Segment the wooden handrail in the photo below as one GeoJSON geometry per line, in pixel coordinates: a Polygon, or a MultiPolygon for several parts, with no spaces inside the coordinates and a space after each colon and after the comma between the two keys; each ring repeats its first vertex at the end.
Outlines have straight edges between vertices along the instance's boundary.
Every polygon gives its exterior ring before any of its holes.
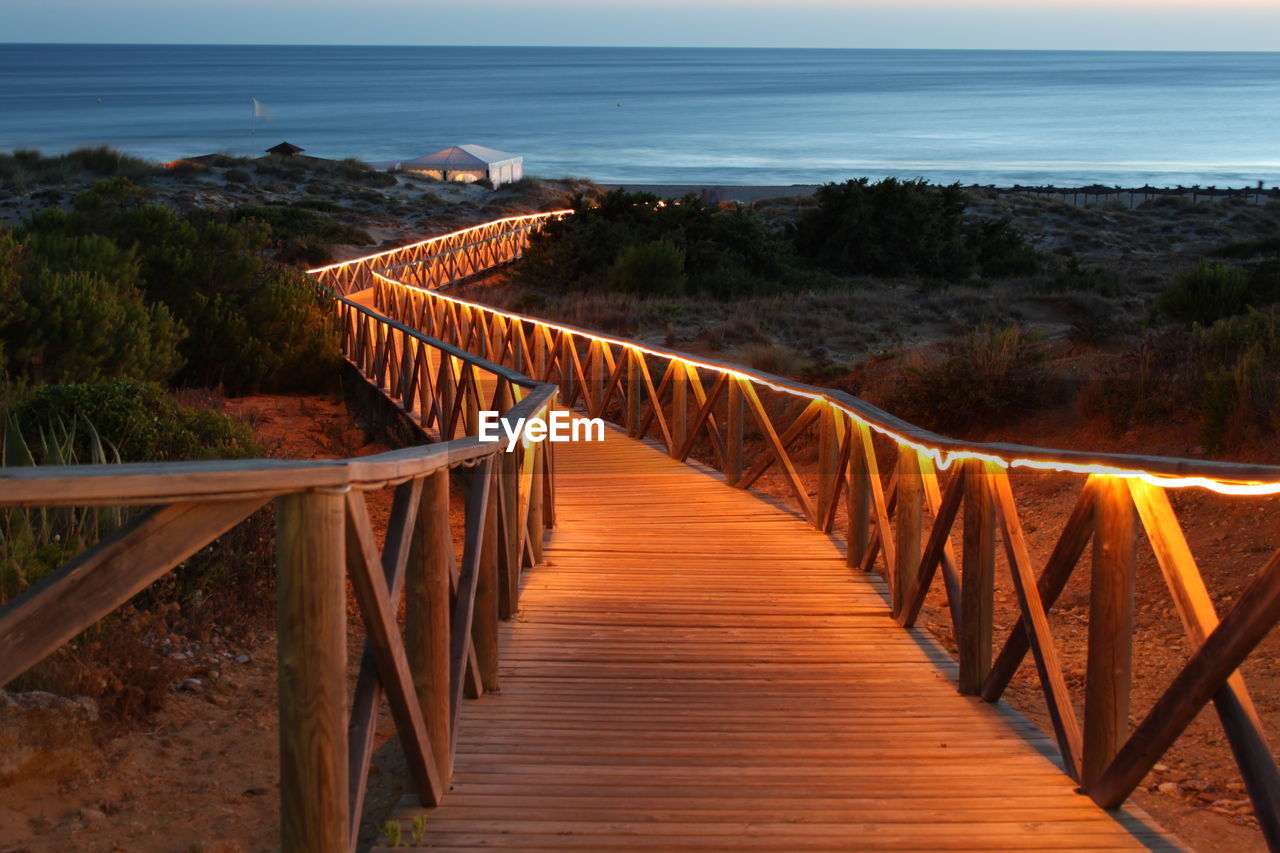
{"type": "MultiPolygon", "coordinates": [[[[471,300],[418,287],[392,278],[389,270],[370,271],[367,285],[375,288],[377,304],[396,316],[390,289],[406,290],[504,320],[543,328],[554,334],[567,334],[585,346],[602,346],[641,353],[645,356],[677,362],[744,380],[788,395],[826,402],[892,439],[941,454],[946,468],[954,458],[977,457],[1008,465],[1048,468],[1085,473],[1084,468],[1111,468],[1118,472],[1144,472],[1153,476],[1183,479],[1197,478],[1227,484],[1276,484],[1275,492],[1280,494],[1280,466],[1109,452],[1066,450],[1006,442],[975,442],[942,435],[910,423],[862,399],[839,390],[810,385],[740,365],[588,330],[566,323],[549,321],[502,310],[471,300]]],[[[403,270],[413,265],[403,264],[394,269],[403,270]]]]}
{"type": "Polygon", "coordinates": [[[308,271],[320,283],[335,293],[344,295],[365,288],[364,280],[375,267],[379,269],[427,260],[431,261],[430,268],[438,277],[422,282],[425,286],[439,286],[462,279],[515,259],[523,249],[528,235],[546,222],[571,214],[569,209],[548,212],[507,217],[358,258],[313,269],[308,271]]]}

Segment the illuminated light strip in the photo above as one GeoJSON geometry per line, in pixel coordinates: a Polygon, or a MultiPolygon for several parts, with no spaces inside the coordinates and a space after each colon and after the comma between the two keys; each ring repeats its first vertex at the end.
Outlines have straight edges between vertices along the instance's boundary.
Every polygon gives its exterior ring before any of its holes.
{"type": "Polygon", "coordinates": [[[1201,488],[1228,496],[1263,496],[1280,494],[1280,483],[1223,481],[1203,476],[1178,477],[1154,474],[1148,471],[1088,463],[1077,463],[1019,458],[1007,459],[998,455],[966,450],[948,450],[927,445],[902,435],[821,394],[775,383],[756,375],[721,365],[704,362],[683,354],[651,348],[633,341],[603,335],[507,311],[395,280],[373,270],[372,275],[390,285],[424,293],[431,298],[440,299],[520,322],[528,322],[569,335],[623,348],[723,374],[793,396],[824,402],[899,445],[909,447],[929,457],[940,470],[947,470],[957,461],[972,459],[991,463],[1003,468],[1021,468],[1090,475],[1094,474],[1140,480],[1161,488],[1201,488]]]}
{"type": "MultiPolygon", "coordinates": [[[[479,230],[514,222],[543,220],[570,215],[575,212],[569,208],[556,211],[516,216],[494,220],[478,225],[430,238],[417,242],[322,267],[306,270],[307,274],[316,275],[349,266],[355,266],[382,257],[418,248],[464,235],[479,230]]],[[[417,261],[408,261],[404,263],[416,263],[428,260],[424,258],[417,261]]]]}

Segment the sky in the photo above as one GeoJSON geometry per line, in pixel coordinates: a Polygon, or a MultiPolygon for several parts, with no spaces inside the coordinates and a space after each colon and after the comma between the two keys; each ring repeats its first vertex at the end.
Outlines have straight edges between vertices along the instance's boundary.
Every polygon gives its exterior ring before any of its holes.
{"type": "Polygon", "coordinates": [[[1275,0],[995,0],[682,0],[558,0],[552,3],[504,0],[141,0],[0,0],[0,42],[321,44],[792,47],[863,48],[1214,50],[1275,50],[1280,43],[1280,2],[1275,0]]]}

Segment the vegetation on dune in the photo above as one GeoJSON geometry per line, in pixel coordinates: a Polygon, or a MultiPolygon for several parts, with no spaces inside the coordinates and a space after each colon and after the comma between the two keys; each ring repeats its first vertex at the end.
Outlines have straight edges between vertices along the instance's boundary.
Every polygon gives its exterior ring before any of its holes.
{"type": "Polygon", "coordinates": [[[332,319],[315,284],[297,270],[264,260],[261,254],[271,245],[270,227],[259,221],[199,210],[185,216],[148,202],[142,191],[125,179],[109,179],[77,198],[71,212],[48,208],[36,216],[15,238],[33,257],[24,267],[21,247],[9,253],[16,259],[18,290],[37,302],[39,326],[14,313],[0,331],[10,358],[11,372],[38,381],[82,381],[119,376],[205,386],[221,385],[232,395],[265,390],[300,390],[324,387],[331,381],[337,358],[332,319]],[[85,373],[71,368],[53,374],[45,367],[46,354],[57,359],[90,360],[85,373]],[[80,310],[101,299],[93,324],[84,322],[80,310]],[[58,293],[37,298],[43,280],[59,285],[58,293]]]}
{"type": "Polygon", "coordinates": [[[1202,261],[1199,265],[1182,273],[1157,299],[1156,308],[1175,321],[1186,323],[1210,324],[1222,318],[1242,313],[1251,307],[1261,307],[1280,301],[1280,271],[1275,264],[1263,264],[1251,274],[1239,268],[1216,263],[1202,261]]]}
{"type": "Polygon", "coordinates": [[[370,246],[376,242],[366,231],[342,223],[316,212],[323,202],[288,205],[253,205],[239,206],[228,211],[228,220],[233,223],[260,222],[270,227],[270,245],[276,249],[276,258],[285,263],[300,262],[309,266],[317,266],[330,262],[331,256],[326,245],[343,244],[370,246]]]}
{"type": "Polygon", "coordinates": [[[790,288],[812,280],[812,275],[799,268],[787,241],[744,208],[715,209],[692,195],[670,204],[651,194],[610,191],[592,206],[580,195],[571,202],[575,215],[549,225],[534,237],[517,269],[523,284],[551,291],[604,289],[639,295],[675,295],[688,292],[723,298],[790,288]]]}
{"type": "Polygon", "coordinates": [[[273,177],[298,181],[315,176],[328,176],[376,188],[394,187],[398,180],[394,174],[372,168],[369,164],[354,158],[335,161],[304,156],[286,157],[272,155],[252,160],[255,172],[260,176],[273,177]]]}
{"type": "Polygon", "coordinates": [[[27,192],[40,187],[51,187],[64,185],[82,177],[121,177],[135,179],[164,173],[159,164],[121,153],[104,145],[77,149],[65,154],[48,156],[32,150],[17,150],[10,153],[0,153],[0,190],[27,192]]]}
{"type": "Polygon", "coordinates": [[[1044,353],[1035,346],[1036,338],[1017,326],[999,328],[986,325],[944,346],[944,359],[933,363],[906,366],[884,403],[888,410],[918,425],[944,433],[958,434],[980,427],[991,427],[1014,419],[1042,405],[1054,396],[1054,386],[1044,366],[1044,353]]]}
{"type": "Polygon", "coordinates": [[[792,230],[797,251],[823,268],[840,275],[867,275],[896,277],[914,275],[957,282],[977,273],[987,277],[1035,274],[1041,266],[1038,256],[1007,218],[965,223],[966,194],[959,185],[935,186],[921,180],[905,181],[889,178],[873,184],[865,178],[820,187],[816,195],[817,205],[800,217],[792,230]]]}
{"type": "MultiPolygon", "coordinates": [[[[93,698],[109,730],[158,711],[179,669],[156,642],[177,632],[201,634],[214,625],[245,617],[260,618],[270,606],[273,516],[269,507],[244,522],[135,597],[129,607],[111,615],[14,682],[17,689],[41,689],[93,698]]],[[[1,461],[5,467],[260,456],[263,452],[246,425],[220,413],[180,405],[158,385],[120,380],[104,383],[44,386],[22,397],[5,415],[1,461]]],[[[68,507],[0,510],[0,604],[22,591],[130,520],[138,510],[118,507],[68,507]]]]}

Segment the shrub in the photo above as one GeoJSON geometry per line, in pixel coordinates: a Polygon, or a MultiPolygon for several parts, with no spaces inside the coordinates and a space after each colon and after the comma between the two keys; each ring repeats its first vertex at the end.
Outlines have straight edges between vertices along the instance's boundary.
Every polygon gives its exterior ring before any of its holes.
{"type": "Polygon", "coordinates": [[[277,252],[276,259],[281,262],[292,265],[298,265],[309,269],[329,264],[333,260],[333,255],[326,246],[304,238],[293,238],[282,248],[277,252]]]}
{"type": "Polygon", "coordinates": [[[959,185],[933,186],[921,180],[903,181],[891,177],[874,184],[864,178],[820,187],[816,194],[816,206],[805,212],[792,231],[797,251],[827,270],[841,275],[922,276],[958,282],[977,271],[986,276],[1030,275],[1040,271],[1041,259],[1007,218],[964,224],[966,197],[959,185]]]}
{"type": "Polygon", "coordinates": [[[1250,309],[1246,315],[1223,318],[1206,329],[1198,330],[1199,359],[1204,366],[1206,383],[1201,397],[1202,441],[1210,452],[1233,448],[1275,432],[1280,414],[1280,309],[1273,308],[1266,312],[1250,309]]]}
{"type": "Polygon", "coordinates": [[[1158,297],[1156,304],[1157,309],[1172,319],[1181,323],[1208,325],[1221,318],[1242,313],[1250,306],[1262,307],[1280,299],[1280,287],[1266,277],[1252,278],[1241,269],[1221,264],[1201,261],[1197,266],[1180,274],[1171,286],[1158,297]]]}
{"type": "Polygon", "coordinates": [[[163,167],[155,163],[120,153],[104,145],[94,148],[80,148],[64,154],[46,157],[33,150],[17,150],[10,154],[0,154],[0,186],[27,192],[38,186],[61,185],[85,176],[139,178],[163,174],[163,167]]]}
{"type": "Polygon", "coordinates": [[[1047,288],[1051,292],[1081,292],[1113,297],[1118,296],[1123,292],[1123,287],[1117,274],[1103,268],[1083,265],[1073,254],[1068,256],[1065,264],[1055,270],[1047,288]]]}
{"type": "Polygon", "coordinates": [[[608,272],[607,278],[610,285],[615,290],[642,295],[658,295],[677,294],[683,292],[687,278],[685,271],[685,253],[666,238],[630,246],[620,251],[608,272]]]}
{"type": "Polygon", "coordinates": [[[77,198],[73,211],[45,210],[27,227],[33,240],[98,237],[128,248],[136,259],[138,285],[148,301],[166,308],[187,330],[177,350],[187,363],[175,378],[182,383],[208,386],[221,383],[232,394],[266,390],[295,390],[324,387],[331,383],[337,363],[336,335],[331,314],[324,310],[325,299],[309,279],[296,270],[265,261],[259,254],[270,245],[270,227],[251,217],[233,222],[216,213],[197,211],[184,217],[171,210],[146,203],[143,195],[126,180],[101,181],[93,190],[77,198]]]}
{"type": "Polygon", "coordinates": [[[177,348],[184,332],[164,304],[148,303],[138,284],[138,268],[133,254],[109,240],[96,236],[34,235],[21,242],[8,232],[0,232],[0,268],[9,282],[1,281],[0,332],[7,371],[11,377],[36,382],[90,381],[118,377],[166,381],[183,364],[177,348]]]}
{"type": "Polygon", "coordinates": [[[1168,329],[1145,337],[1126,355],[1112,359],[1081,389],[1077,399],[1078,409],[1085,418],[1100,422],[1113,434],[1121,435],[1134,424],[1169,418],[1175,412],[1193,410],[1196,404],[1202,372],[1194,365],[1195,343],[1189,332],[1181,329],[1168,329]]]}
{"type": "Polygon", "coordinates": [[[1054,394],[1042,365],[1042,356],[1027,333],[1018,327],[997,328],[986,326],[947,346],[945,359],[935,365],[906,367],[885,403],[889,411],[914,423],[941,432],[952,432],[1004,423],[1035,408],[1054,394]]]}
{"type": "Polygon", "coordinates": [[[1250,309],[1245,314],[1223,318],[1205,328],[1167,330],[1147,337],[1129,356],[1113,360],[1108,368],[1082,391],[1079,401],[1082,415],[1103,420],[1115,433],[1122,433],[1135,423],[1165,419],[1181,411],[1200,417],[1202,443],[1210,454],[1233,449],[1252,441],[1264,439],[1280,429],[1280,306],[1263,311],[1250,309]]]}
{"type": "Polygon", "coordinates": [[[797,277],[793,255],[785,240],[765,226],[749,211],[741,209],[715,210],[692,194],[675,203],[662,202],[654,195],[616,190],[605,194],[595,206],[579,195],[570,202],[576,215],[549,224],[532,238],[530,246],[516,268],[520,283],[550,290],[638,287],[637,292],[678,292],[675,283],[683,272],[683,289],[722,298],[789,287],[797,277]],[[635,278],[644,264],[653,264],[664,271],[668,284],[655,291],[645,289],[635,278]],[[682,269],[676,270],[673,263],[683,256],[682,269]]]}
{"type": "Polygon", "coordinates": [[[247,184],[251,182],[252,178],[250,174],[247,170],[240,168],[230,168],[224,174],[224,178],[229,182],[239,184],[247,184]]]}
{"type": "Polygon", "coordinates": [[[323,243],[335,243],[357,245],[372,245],[375,241],[366,231],[346,225],[309,209],[311,205],[275,205],[271,206],[243,206],[232,209],[229,216],[231,223],[255,221],[268,225],[273,243],[278,246],[283,245],[294,239],[301,238],[323,243]]]}
{"type": "Polygon", "coordinates": [[[978,273],[985,277],[1002,278],[1034,275],[1040,272],[1043,266],[1041,255],[1026,243],[1022,234],[1014,228],[1010,219],[1006,217],[1001,219],[985,220],[973,223],[966,228],[966,235],[974,254],[978,273]]]}
{"type": "Polygon", "coordinates": [[[34,435],[57,424],[90,423],[94,429],[82,431],[72,445],[72,451],[83,459],[94,458],[92,443],[96,436],[115,449],[122,461],[141,462],[253,457],[263,452],[244,423],[214,411],[184,407],[157,385],[126,380],[108,382],[50,385],[39,388],[13,410],[12,418],[24,434],[34,435]]]}

